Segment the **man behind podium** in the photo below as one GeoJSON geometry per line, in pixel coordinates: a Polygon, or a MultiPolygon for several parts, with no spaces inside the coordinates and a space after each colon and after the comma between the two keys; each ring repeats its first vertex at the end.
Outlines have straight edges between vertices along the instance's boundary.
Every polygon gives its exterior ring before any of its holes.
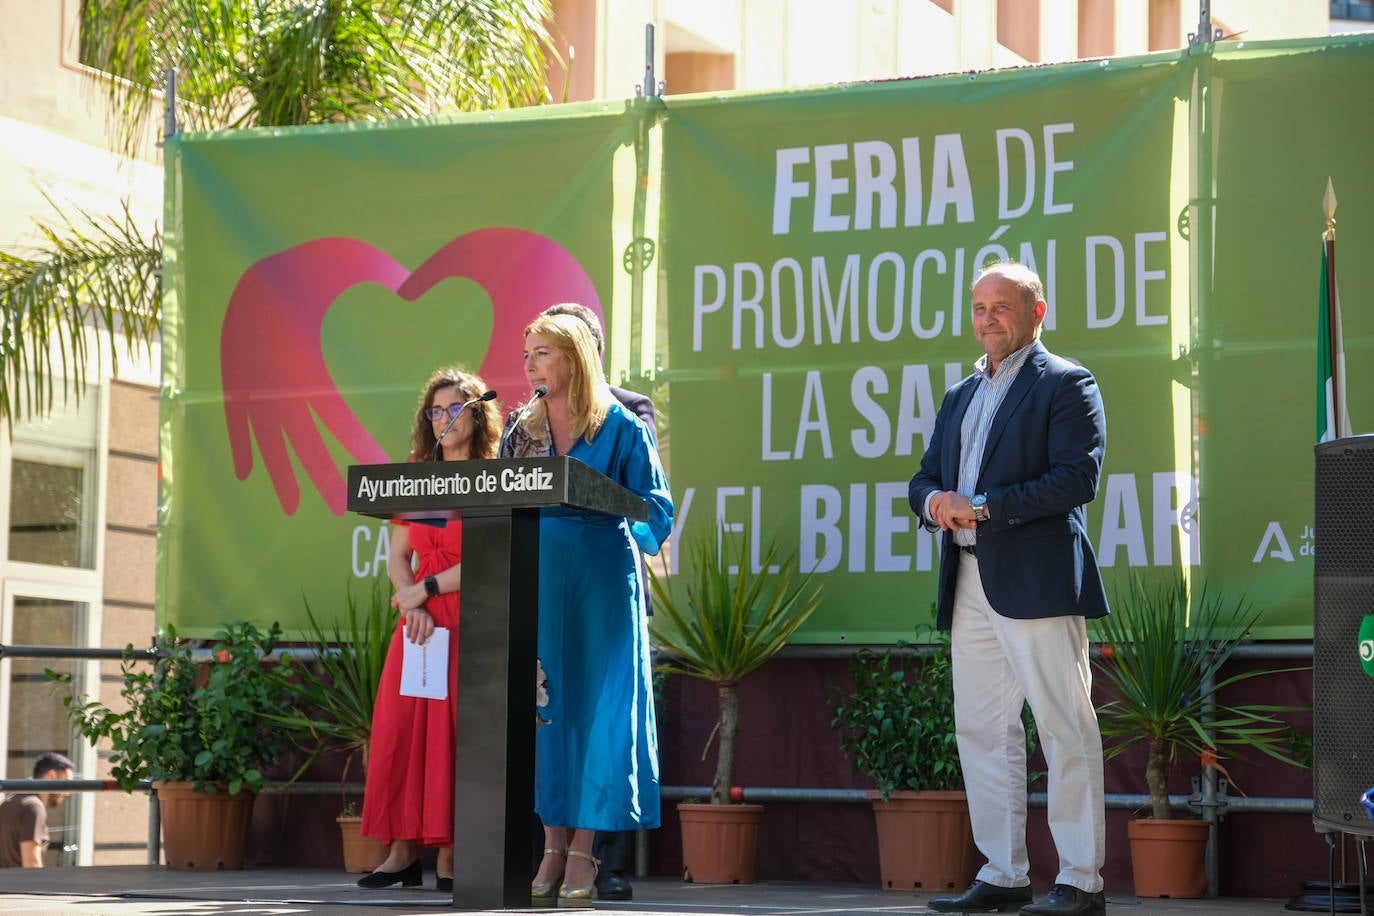
{"type": "Polygon", "coordinates": [[[544,513],[540,523],[538,656],[545,679],[536,710],[541,722],[536,739],[536,811],[544,826],[544,852],[531,887],[532,906],[590,907],[597,871],[592,849],[595,834],[659,826],[658,764],[645,607],[636,548],[655,555],[672,529],[673,504],[664,473],[645,425],[610,396],[591,331],[583,321],[567,315],[540,316],[527,327],[524,350],[525,372],[532,389],[546,392],[523,407],[501,451],[512,458],[562,454],[584,463],[644,499],[650,508],[647,522],[595,515],[544,513]]]}
{"type": "MultiPolygon", "coordinates": [[[[633,899],[633,888],[625,876],[630,866],[633,832],[602,832],[597,833],[593,853],[601,863],[596,880],[597,898],[604,900],[626,901],[633,899]]],[[[656,411],[652,400],[644,394],[613,386],[608,386],[612,396],[640,419],[648,430],[656,450],[656,411]]],[[[580,319],[587,325],[593,336],[599,357],[604,361],[604,336],[601,324],[595,312],[586,306],[576,303],[559,303],[544,309],[543,315],[569,315],[580,319]]],[[[641,566],[641,581],[647,609],[650,601],[647,567],[641,566]]]]}

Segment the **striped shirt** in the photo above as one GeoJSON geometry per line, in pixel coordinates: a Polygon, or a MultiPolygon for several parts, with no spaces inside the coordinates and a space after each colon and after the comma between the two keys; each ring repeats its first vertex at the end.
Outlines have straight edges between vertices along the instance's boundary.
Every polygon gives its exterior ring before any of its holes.
{"type": "MultiPolygon", "coordinates": [[[[1002,359],[994,375],[988,373],[989,358],[986,354],[979,358],[974,367],[974,374],[980,378],[964,416],[960,430],[960,461],[957,492],[966,496],[974,495],[992,422],[1006,395],[1034,345],[1033,342],[1002,359]]],[[[953,533],[956,545],[971,546],[976,543],[976,529],[958,529],[953,533]]]]}

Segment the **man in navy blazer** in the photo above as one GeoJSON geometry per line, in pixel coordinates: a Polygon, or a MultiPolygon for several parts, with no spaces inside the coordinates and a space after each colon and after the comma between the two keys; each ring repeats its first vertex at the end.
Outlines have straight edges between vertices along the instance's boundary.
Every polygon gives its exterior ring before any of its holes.
{"type": "Polygon", "coordinates": [[[1089,371],[1046,350],[1038,339],[1047,307],[1040,278],[1024,265],[1006,261],[986,268],[972,286],[972,330],[984,352],[971,375],[947,392],[920,468],[908,488],[911,507],[929,529],[942,531],[937,626],[951,630],[956,731],[975,840],[986,861],[971,887],[957,896],[931,899],[927,906],[937,912],[1019,912],[1027,916],[1099,916],[1105,912],[1102,877],[1105,825],[1101,737],[1090,693],[1091,677],[1085,619],[1108,614],[1104,589],[1086,529],[1084,505],[1096,497],[1106,442],[1105,416],[1097,383],[1089,371]],[[1029,701],[1048,766],[1048,821],[1059,856],[1059,872],[1045,900],[1032,904],[1026,843],[1026,761],[1021,709],[1029,701]]]}

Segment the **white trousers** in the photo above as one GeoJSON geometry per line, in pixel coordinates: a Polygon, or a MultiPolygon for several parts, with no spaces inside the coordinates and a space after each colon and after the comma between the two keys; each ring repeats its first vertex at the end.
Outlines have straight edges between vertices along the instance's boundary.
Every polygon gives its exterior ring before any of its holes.
{"type": "Polygon", "coordinates": [[[1101,873],[1105,855],[1105,819],[1102,742],[1090,694],[1091,678],[1085,620],[1077,615],[1021,621],[1000,616],[989,604],[981,584],[976,557],[961,551],[952,628],[952,652],[957,742],[968,798],[975,842],[987,861],[976,878],[999,887],[1017,887],[1029,884],[1029,864],[1025,841],[1027,797],[1025,740],[1021,717],[1023,701],[1029,701],[1048,768],[1048,822],[1059,857],[1058,882],[1092,893],[1103,889],[1101,873]]]}

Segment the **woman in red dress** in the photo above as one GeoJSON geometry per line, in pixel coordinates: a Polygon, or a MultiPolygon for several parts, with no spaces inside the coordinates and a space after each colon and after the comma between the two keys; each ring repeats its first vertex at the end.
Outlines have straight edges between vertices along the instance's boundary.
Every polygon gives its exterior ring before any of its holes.
{"type": "MultiPolygon", "coordinates": [[[[369,751],[361,833],[384,840],[390,848],[386,860],[357,884],[365,889],[422,884],[419,846],[437,846],[436,889],[451,890],[453,870],[453,803],[459,602],[461,574],[461,522],[455,519],[442,528],[420,523],[396,522],[392,530],[387,569],[395,591],[390,603],[399,611],[398,632],[392,641],[379,685],[369,751]],[[423,645],[438,626],[449,629],[448,690],[446,699],[436,700],[400,695],[403,639],[423,645]]],[[[420,397],[408,461],[455,460],[496,457],[500,437],[499,411],[492,401],[474,401],[487,389],[481,378],[453,367],[434,372],[420,397]]]]}

